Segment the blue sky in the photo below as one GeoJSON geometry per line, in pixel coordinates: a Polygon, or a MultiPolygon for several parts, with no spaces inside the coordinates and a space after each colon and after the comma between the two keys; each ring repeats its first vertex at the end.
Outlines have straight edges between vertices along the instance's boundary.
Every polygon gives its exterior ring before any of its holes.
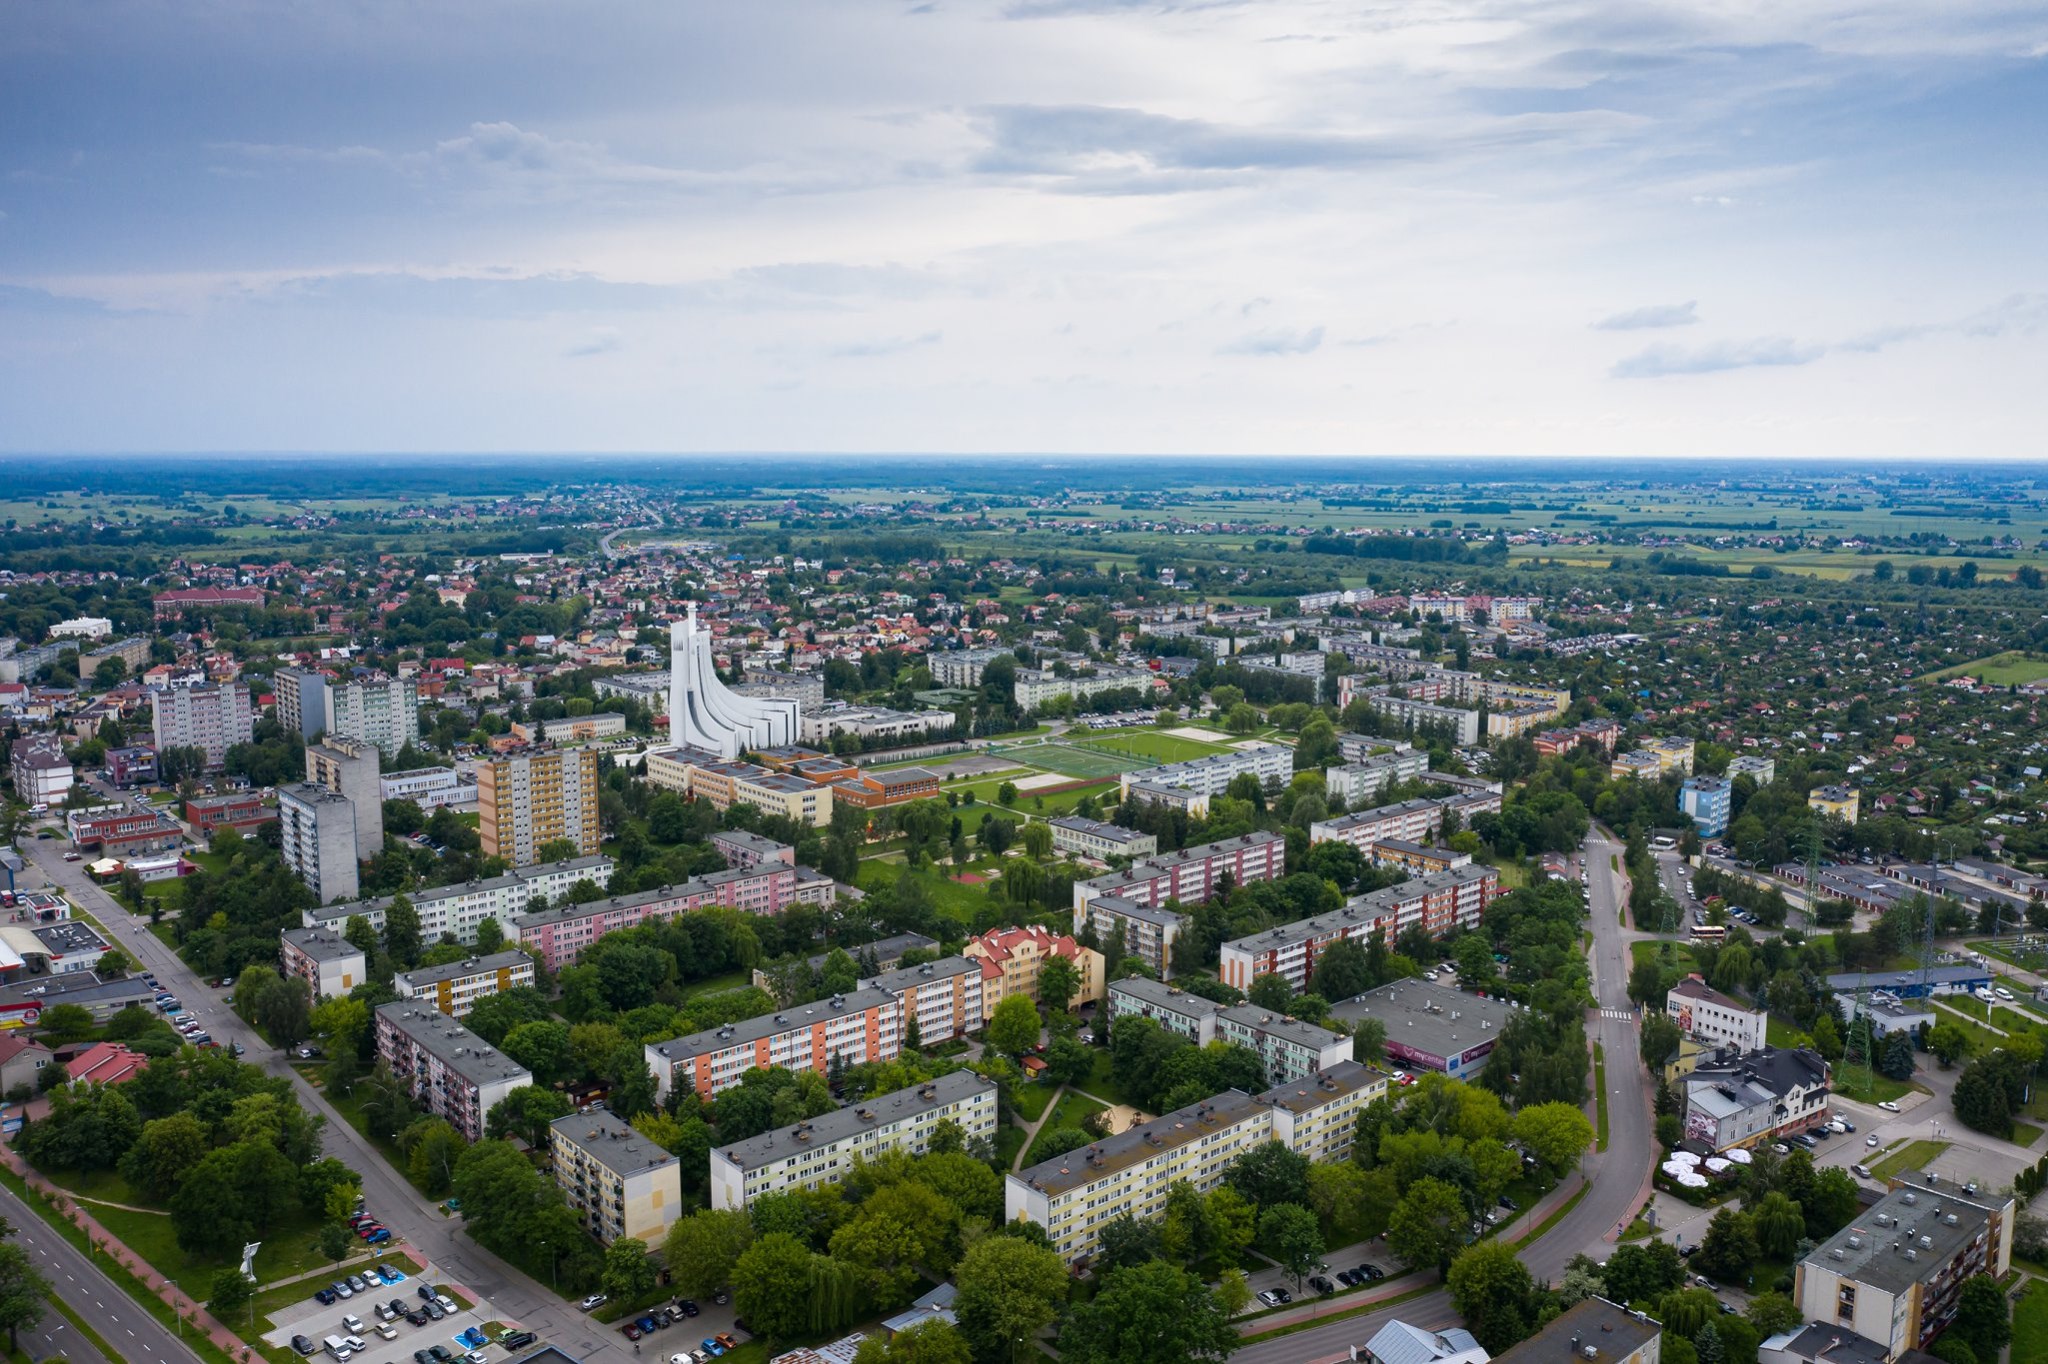
{"type": "Polygon", "coordinates": [[[1653,0],[1315,0],[525,3],[0,0],[0,450],[824,450],[1894,457],[2037,456],[2048,419],[2048,7],[2037,3],[1657,3],[1653,0]]]}

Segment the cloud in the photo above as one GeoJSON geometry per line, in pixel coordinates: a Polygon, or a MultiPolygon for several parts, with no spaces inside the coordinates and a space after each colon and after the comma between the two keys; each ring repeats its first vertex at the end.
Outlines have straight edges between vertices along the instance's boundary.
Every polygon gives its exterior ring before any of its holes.
{"type": "Polygon", "coordinates": [[[846,343],[828,348],[824,353],[831,358],[867,358],[885,356],[940,343],[943,333],[931,331],[917,335],[905,337],[881,338],[846,343]]]}
{"type": "Polygon", "coordinates": [[[1696,301],[1690,300],[1680,304],[1649,305],[1612,315],[1592,324],[1596,330],[1639,330],[1693,325],[1699,321],[1696,310],[1696,301]]]}
{"type": "Polygon", "coordinates": [[[1752,367],[1788,367],[1809,364],[1827,354],[1828,347],[1776,337],[1716,343],[1691,349],[1661,344],[1619,361],[1610,372],[1613,378],[1649,378],[1708,373],[1752,367]]]}
{"type": "Polygon", "coordinates": [[[595,330],[584,340],[567,348],[563,353],[566,358],[588,358],[616,352],[623,348],[623,339],[614,328],[600,328],[595,330]]]}
{"type": "Polygon", "coordinates": [[[1240,126],[1156,114],[1133,108],[1085,105],[1007,105],[983,109],[980,116],[990,143],[973,167],[986,174],[1069,175],[1100,171],[1205,174],[1350,166],[1399,159],[1407,150],[1375,137],[1240,126]]]}
{"type": "Polygon", "coordinates": [[[1279,356],[1307,354],[1319,349],[1326,331],[1321,325],[1307,330],[1285,329],[1273,329],[1250,334],[1221,347],[1218,353],[1255,356],[1279,356]]]}

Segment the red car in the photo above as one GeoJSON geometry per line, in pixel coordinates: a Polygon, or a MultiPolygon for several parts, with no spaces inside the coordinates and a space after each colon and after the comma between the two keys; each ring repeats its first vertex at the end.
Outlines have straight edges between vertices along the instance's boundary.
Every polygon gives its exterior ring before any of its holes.
{"type": "Polygon", "coordinates": [[[357,1226],[355,1230],[359,1237],[367,1240],[378,1231],[383,1230],[381,1226],[373,1221],[365,1221],[357,1226]]]}

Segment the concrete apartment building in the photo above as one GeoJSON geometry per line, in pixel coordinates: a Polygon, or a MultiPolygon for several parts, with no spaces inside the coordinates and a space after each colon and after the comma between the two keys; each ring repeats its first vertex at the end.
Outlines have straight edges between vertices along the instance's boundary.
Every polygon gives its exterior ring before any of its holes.
{"type": "Polygon", "coordinates": [[[1055,1007],[1072,1008],[1101,999],[1105,974],[1102,953],[1079,945],[1072,937],[1054,934],[1042,925],[995,929],[967,941],[962,955],[979,963],[982,974],[982,1002],[984,1019],[991,1017],[1003,999],[1019,993],[1040,1004],[1040,977],[1047,961],[1055,956],[1065,958],[1075,969],[1080,982],[1073,1000],[1055,1002],[1055,1007]]]}
{"type": "Polygon", "coordinates": [[[1121,935],[1124,957],[1136,957],[1148,965],[1161,979],[1172,979],[1175,946],[1189,919],[1185,914],[1111,895],[1096,895],[1077,915],[1077,933],[1083,925],[1091,927],[1107,951],[1113,951],[1112,943],[1121,935]]]}
{"type": "Polygon", "coordinates": [[[152,744],[159,753],[170,747],[195,747],[203,749],[208,770],[224,769],[226,751],[233,745],[250,742],[253,735],[253,713],[248,688],[238,683],[219,684],[204,683],[153,692],[152,744]]]}
{"type": "Polygon", "coordinates": [[[1199,1046],[1217,1040],[1248,1048],[1260,1057],[1270,1084],[1283,1085],[1327,1070],[1353,1059],[1351,1038],[1250,1004],[1226,1006],[1140,976],[1114,982],[1109,991],[1111,1021],[1128,1016],[1148,1017],[1199,1046]]]}
{"type": "Polygon", "coordinates": [[[1070,697],[1080,700],[1114,690],[1139,689],[1149,696],[1156,690],[1156,677],[1149,669],[1098,667],[1091,673],[1061,676],[1050,670],[1029,669],[1019,666],[1013,686],[1013,698],[1020,711],[1033,711],[1053,700],[1070,697]]]}
{"type": "Polygon", "coordinates": [[[305,754],[306,782],[326,788],[350,801],[353,811],[357,861],[367,861],[382,852],[384,841],[379,749],[370,741],[345,737],[333,737],[307,746],[305,754]]]}
{"type": "Polygon", "coordinates": [[[1398,695],[1368,693],[1361,698],[1376,713],[1399,724],[1418,730],[1444,730],[1457,746],[1470,746],[1478,741],[1479,711],[1445,706],[1398,695]]]}
{"type": "Polygon", "coordinates": [[[329,904],[356,899],[360,891],[354,804],[326,787],[305,782],[279,788],[277,794],[282,856],[286,863],[312,890],[320,903],[329,904]]]}
{"type": "Polygon", "coordinates": [[[880,989],[868,988],[666,1041],[645,1044],[645,1055],[663,1101],[677,1085],[688,1085],[706,1100],[734,1085],[747,1068],[776,1065],[827,1074],[835,1057],[845,1064],[892,1061],[901,1047],[902,1007],[898,997],[880,989]]]}
{"type": "Polygon", "coordinates": [[[729,869],[751,869],[770,862],[795,867],[794,849],[790,845],[751,832],[735,830],[721,830],[711,833],[709,840],[711,846],[723,856],[729,869]]]}
{"type": "Polygon", "coordinates": [[[1482,1068],[1498,1040],[1501,1029],[1514,1012],[1512,1004],[1496,999],[1485,999],[1433,981],[1411,979],[1389,983],[1333,1006],[1330,1017],[1354,1026],[1369,1017],[1385,1026],[1387,1059],[1412,1070],[1428,1070],[1468,1080],[1482,1068]]]}
{"type": "Polygon", "coordinates": [[[346,996],[357,986],[368,980],[367,957],[363,951],[347,941],[338,931],[325,928],[287,928],[281,932],[280,973],[288,979],[295,978],[307,981],[314,999],[346,996]]]}
{"type": "Polygon", "coordinates": [[[1732,794],[1732,783],[1728,778],[1711,776],[1695,776],[1685,779],[1680,788],[1678,802],[1680,811],[1691,818],[1699,835],[1704,838],[1718,838],[1726,831],[1730,818],[1732,794]]]}
{"type": "Polygon", "coordinates": [[[1442,829],[1446,798],[1421,797],[1389,805],[1378,806],[1312,822],[1309,830],[1310,842],[1341,841],[1368,853],[1375,844],[1392,840],[1427,842],[1435,839],[1442,829]]]}
{"type": "Polygon", "coordinates": [[[1775,761],[1767,757],[1751,755],[1739,755],[1730,760],[1725,770],[1725,775],[1731,782],[1737,777],[1747,775],[1758,788],[1771,784],[1775,775],[1775,761]]]}
{"type": "Polygon", "coordinates": [[[876,988],[899,1000],[903,1037],[909,1037],[913,1020],[920,1049],[953,1040],[981,1027],[986,1017],[983,1000],[981,963],[963,956],[951,956],[918,965],[900,967],[859,983],[862,989],[876,988]]]}
{"type": "Polygon", "coordinates": [[[471,1143],[482,1140],[487,1114],[515,1088],[532,1084],[532,1074],[459,1023],[421,1001],[397,1000],[375,1009],[375,1027],[378,1058],[405,1083],[412,1096],[432,1115],[444,1118],[471,1143]]]}
{"type": "Polygon", "coordinates": [[[582,856],[598,852],[600,839],[598,808],[598,755],[590,749],[527,753],[495,759],[478,767],[479,830],[482,852],[522,866],[537,861],[540,848],[554,840],[568,839],[582,856]]]}
{"type": "Polygon", "coordinates": [[[339,681],[318,670],[281,669],[273,680],[279,723],[309,739],[319,734],[371,743],[387,758],[394,757],[409,743],[416,743],[419,737],[417,679],[410,677],[389,677],[374,673],[339,681]]]}
{"type": "Polygon", "coordinates": [[[1825,816],[1840,819],[1851,824],[1858,823],[1860,816],[1860,791],[1856,788],[1840,785],[1829,785],[1816,788],[1809,793],[1808,807],[1825,816]]]}
{"type": "Polygon", "coordinates": [[[1120,797],[1127,797],[1133,782],[1151,786],[1175,787],[1212,797],[1223,794],[1237,777],[1251,774],[1267,789],[1285,785],[1294,776],[1293,749],[1278,744],[1261,744],[1185,761],[1125,772],[1121,777],[1120,797]]]}
{"type": "Polygon", "coordinates": [[[684,1210],[679,1159],[638,1132],[616,1114],[601,1108],[566,1115],[550,1124],[549,1146],[551,1171],[569,1206],[582,1216],[586,1229],[604,1246],[626,1236],[658,1246],[684,1210]]]}
{"type": "Polygon", "coordinates": [[[713,1150],[710,1154],[710,1207],[721,1210],[743,1210],[765,1195],[815,1188],[843,1180],[856,1161],[868,1161],[891,1149],[923,1154],[939,1122],[957,1123],[968,1141],[994,1137],[997,1121],[997,1087],[995,1082],[965,1069],[942,1075],[925,1084],[866,1099],[857,1104],[713,1150]]]}
{"type": "Polygon", "coordinates": [[[1376,798],[1396,781],[1416,780],[1428,770],[1429,757],[1425,750],[1409,749],[1404,751],[1371,755],[1324,771],[1325,789],[1330,796],[1344,800],[1347,805],[1376,798]]]}
{"type": "Polygon", "coordinates": [[[1285,839],[1275,833],[1259,832],[1166,854],[1135,864],[1128,872],[1075,883],[1073,932],[1093,924],[1098,940],[1106,944],[1121,928],[1129,955],[1139,956],[1164,979],[1172,977],[1172,951],[1186,916],[1161,908],[1170,898],[1186,905],[1211,899],[1227,876],[1232,884],[1278,879],[1285,874],[1285,839]]]}
{"type": "Polygon", "coordinates": [[[682,884],[523,914],[513,919],[508,935],[539,953],[552,970],[572,963],[597,939],[610,931],[713,906],[733,908],[749,914],[776,914],[793,902],[829,906],[838,888],[830,878],[809,868],[775,863],[705,874],[682,884]]]}
{"type": "Polygon", "coordinates": [[[1318,956],[1333,942],[1379,935],[1390,949],[1408,928],[1418,928],[1436,940],[1478,925],[1487,904],[1501,892],[1496,870],[1477,864],[1429,874],[1352,898],[1343,909],[1226,942],[1220,947],[1219,974],[1223,982],[1243,991],[1261,974],[1277,975],[1298,991],[1306,989],[1318,956]]]}
{"type": "MultiPolygon", "coordinates": [[[[486,919],[497,919],[508,940],[518,939],[517,921],[535,901],[553,905],[579,881],[588,879],[601,887],[609,882],[615,868],[611,858],[599,855],[516,868],[503,876],[417,891],[408,897],[420,919],[423,941],[434,942],[447,933],[466,946],[476,943],[478,926],[486,919]]],[[[339,934],[350,916],[359,915],[381,932],[392,897],[379,898],[310,909],[301,918],[306,927],[328,927],[339,934]]]]}
{"type": "Polygon", "coordinates": [[[524,951],[510,949],[477,958],[394,974],[393,988],[401,999],[422,999],[450,1017],[463,1018],[479,1000],[514,988],[533,986],[536,978],[535,960],[524,951]]]}
{"type": "Polygon", "coordinates": [[[1053,851],[1105,861],[1113,857],[1142,858],[1157,854],[1157,841],[1155,836],[1102,821],[1076,816],[1060,816],[1047,821],[1053,833],[1053,851]]]}
{"type": "Polygon", "coordinates": [[[1698,974],[1690,974],[1667,992],[1665,1011],[1684,1035],[1711,1047],[1732,1047],[1741,1052],[1757,1052],[1766,1045],[1767,1012],[1749,1008],[1738,1001],[1708,986],[1698,974]]]}
{"type": "Polygon", "coordinates": [[[1024,1218],[1044,1227],[1055,1250],[1068,1265],[1093,1255],[1101,1224],[1126,1213],[1146,1222],[1161,1216],[1168,1187],[1183,1179],[1200,1193],[1215,1187],[1235,1158],[1269,1140],[1279,1140],[1313,1159],[1333,1159],[1348,1151],[1359,1109],[1386,1092],[1386,1077],[1348,1061],[1322,1076],[1255,1096],[1233,1089],[1006,1176],[1005,1220],[1024,1218]]]}
{"type": "Polygon", "coordinates": [[[1006,657],[1017,664],[1015,653],[1007,648],[989,647],[936,652],[926,656],[935,687],[963,688],[979,686],[987,664],[998,658],[1006,657]]]}
{"type": "Polygon", "coordinates": [[[1810,1321],[1853,1332],[1879,1344],[1893,1360],[1906,1351],[1928,1349],[1954,1319],[1963,1284],[1979,1273],[2001,1278],[2010,1271],[2015,1205],[2008,1197],[1986,1193],[1971,1195],[1947,1181],[1913,1173],[1892,1179],[1888,1193],[1801,1261],[1795,1272],[1794,1299],[1810,1321]]]}

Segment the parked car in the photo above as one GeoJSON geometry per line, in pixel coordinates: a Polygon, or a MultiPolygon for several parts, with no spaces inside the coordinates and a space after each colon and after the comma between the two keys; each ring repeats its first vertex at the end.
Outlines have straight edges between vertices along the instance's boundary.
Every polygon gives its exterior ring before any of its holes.
{"type": "Polygon", "coordinates": [[[652,1314],[645,1314],[637,1319],[636,1324],[643,1335],[651,1333],[660,1328],[662,1323],[652,1314]]]}
{"type": "Polygon", "coordinates": [[[315,1291],[316,1301],[325,1306],[332,1306],[338,1299],[338,1295],[333,1288],[321,1288],[315,1291]]]}
{"type": "Polygon", "coordinates": [[[388,1323],[380,1322],[373,1329],[375,1334],[381,1339],[388,1341],[396,1339],[398,1334],[396,1327],[388,1323]]]}
{"type": "Polygon", "coordinates": [[[488,1343],[488,1338],[480,1327],[473,1325],[458,1334],[457,1341],[469,1349],[479,1348],[488,1343]]]}
{"type": "MultiPolygon", "coordinates": [[[[587,1297],[578,1304],[580,1309],[586,1312],[590,1312],[603,1305],[609,1300],[606,1294],[598,1293],[587,1297]]],[[[423,1288],[421,1292],[426,1296],[427,1290],[423,1288]]]]}
{"type": "Polygon", "coordinates": [[[536,1333],[526,1330],[521,1330],[508,1333],[502,1337],[498,1343],[508,1350],[517,1350],[533,1344],[537,1339],[536,1333]]]}
{"type": "MultiPolygon", "coordinates": [[[[418,1286],[416,1291],[419,1298],[425,1301],[431,1302],[435,1296],[433,1286],[423,1283],[418,1286]]],[[[603,1301],[602,1295],[598,1295],[598,1300],[603,1301]]]]}
{"type": "Polygon", "coordinates": [[[403,1282],[405,1276],[400,1272],[387,1265],[379,1265],[374,1270],[386,1284],[394,1284],[403,1282]]]}
{"type": "Polygon", "coordinates": [[[405,1319],[412,1325],[417,1327],[427,1325],[431,1319],[422,1308],[414,1308],[404,1313],[405,1319]]]}
{"type": "Polygon", "coordinates": [[[437,1322],[446,1318],[447,1314],[438,1302],[430,1301],[425,1304],[425,1309],[430,1319],[437,1322]]]}
{"type": "Polygon", "coordinates": [[[621,1329],[623,1335],[630,1341],[638,1342],[644,1334],[636,1321],[632,1321],[625,1324],[621,1329]]]}
{"type": "Polygon", "coordinates": [[[1329,1279],[1321,1275],[1313,1275],[1308,1281],[1311,1287],[1315,1288],[1319,1293],[1326,1294],[1334,1292],[1334,1286],[1329,1279]]]}
{"type": "Polygon", "coordinates": [[[408,1315],[410,1310],[408,1303],[403,1298],[395,1297],[386,1303],[391,1315],[388,1319],[394,1320],[408,1315]]]}
{"type": "Polygon", "coordinates": [[[1866,1137],[1866,1147],[1875,1147],[1879,1145],[1879,1138],[1874,1133],[1866,1137]]]}
{"type": "Polygon", "coordinates": [[[364,1328],[364,1320],[353,1314],[345,1314],[342,1320],[342,1326],[345,1333],[352,1335],[360,1335],[364,1328]]]}
{"type": "Polygon", "coordinates": [[[367,1284],[360,1274],[352,1273],[346,1277],[350,1287],[356,1292],[361,1293],[367,1290],[367,1284]]]}
{"type": "Polygon", "coordinates": [[[452,1315],[459,1310],[456,1304],[444,1291],[437,1288],[435,1300],[445,1313],[452,1315]]]}
{"type": "Polygon", "coordinates": [[[713,1337],[707,1337],[701,1343],[705,1352],[713,1358],[719,1357],[726,1353],[726,1348],[713,1337]]]}
{"type": "Polygon", "coordinates": [[[391,1303],[377,1304],[375,1311],[379,1320],[387,1322],[393,1320],[399,1314],[391,1303]]]}
{"type": "Polygon", "coordinates": [[[1518,1211],[1518,1203],[1511,1197],[1504,1194],[1498,1200],[1498,1206],[1503,1209],[1509,1211],[1518,1211]]]}
{"type": "Polygon", "coordinates": [[[676,1307],[685,1317],[693,1318],[699,1315],[700,1308],[693,1300],[681,1299],[676,1303],[676,1307]]]}
{"type": "Polygon", "coordinates": [[[338,1298],[345,1299],[352,1297],[354,1290],[344,1281],[336,1281],[332,1286],[332,1290],[338,1298]]]}
{"type": "Polygon", "coordinates": [[[314,1342],[309,1338],[301,1334],[295,1334],[291,1339],[291,1345],[296,1352],[304,1356],[311,1356],[317,1348],[314,1342]]]}
{"type": "Polygon", "coordinates": [[[364,1238],[367,1244],[371,1246],[381,1246],[387,1243],[393,1238],[389,1230],[380,1227],[364,1238]]]}

